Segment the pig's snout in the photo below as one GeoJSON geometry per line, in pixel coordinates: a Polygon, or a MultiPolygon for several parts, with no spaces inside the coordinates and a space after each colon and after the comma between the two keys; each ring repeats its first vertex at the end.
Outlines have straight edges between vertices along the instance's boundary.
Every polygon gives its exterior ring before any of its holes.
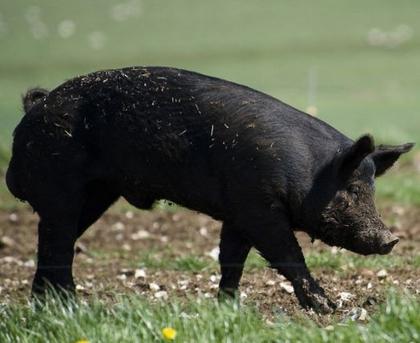
{"type": "Polygon", "coordinates": [[[395,245],[399,242],[399,238],[396,236],[392,234],[389,234],[384,240],[384,241],[380,247],[380,254],[386,254],[390,253],[395,245]]]}
{"type": "Polygon", "coordinates": [[[365,232],[359,232],[359,236],[354,240],[352,245],[349,250],[365,255],[376,254],[384,255],[390,253],[395,245],[398,243],[399,239],[396,235],[392,234],[390,230],[385,227],[383,224],[380,229],[364,231],[365,232]]]}

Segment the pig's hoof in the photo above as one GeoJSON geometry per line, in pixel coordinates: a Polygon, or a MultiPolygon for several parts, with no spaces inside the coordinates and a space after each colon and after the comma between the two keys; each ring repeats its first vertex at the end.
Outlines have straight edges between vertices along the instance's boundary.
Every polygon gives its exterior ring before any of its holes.
{"type": "Polygon", "coordinates": [[[333,303],[326,297],[319,294],[312,294],[311,296],[306,298],[304,302],[301,302],[301,305],[305,308],[310,308],[314,310],[316,312],[322,314],[327,314],[332,313],[336,310],[336,305],[333,303]]]}
{"type": "Polygon", "coordinates": [[[70,306],[76,303],[77,299],[75,293],[64,290],[56,291],[58,290],[50,288],[42,292],[32,292],[31,295],[30,302],[34,310],[39,311],[43,310],[50,302],[55,303],[62,304],[66,306],[70,306]]]}
{"type": "Polygon", "coordinates": [[[35,277],[32,287],[31,296],[32,300],[38,303],[44,303],[47,299],[51,297],[59,299],[63,301],[71,300],[75,300],[76,296],[75,290],[75,286],[73,282],[68,282],[61,284],[53,284],[47,280],[35,277]]]}
{"type": "Polygon", "coordinates": [[[312,280],[304,280],[304,281],[300,288],[295,288],[296,295],[299,301],[300,305],[304,308],[312,308],[315,312],[323,314],[333,313],[336,309],[336,305],[326,296],[324,290],[319,286],[312,280]]]}
{"type": "Polygon", "coordinates": [[[221,302],[231,301],[237,299],[238,297],[238,290],[234,288],[220,288],[218,292],[218,301],[221,302]]]}

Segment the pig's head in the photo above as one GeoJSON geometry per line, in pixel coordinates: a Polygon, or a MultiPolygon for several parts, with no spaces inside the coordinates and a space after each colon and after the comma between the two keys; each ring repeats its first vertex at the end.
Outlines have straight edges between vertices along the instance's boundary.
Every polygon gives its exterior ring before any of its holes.
{"type": "Polygon", "coordinates": [[[318,238],[330,245],[338,246],[360,254],[388,254],[399,240],[385,225],[380,218],[374,203],[374,179],[385,173],[403,153],[408,152],[414,144],[408,144],[397,146],[379,146],[375,148],[372,136],[364,135],[351,146],[339,153],[334,162],[334,177],[330,180],[335,186],[327,203],[321,211],[320,221],[317,234],[318,238]]]}

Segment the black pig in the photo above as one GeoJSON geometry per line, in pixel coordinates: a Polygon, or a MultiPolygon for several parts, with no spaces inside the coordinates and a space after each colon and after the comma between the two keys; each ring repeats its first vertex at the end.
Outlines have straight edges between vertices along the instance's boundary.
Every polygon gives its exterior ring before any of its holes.
{"type": "Polygon", "coordinates": [[[362,254],[389,253],[398,240],[380,220],[374,205],[374,178],[381,175],[404,153],[410,150],[414,144],[375,147],[372,137],[366,134],[355,142],[325,123],[269,96],[241,85],[183,70],[161,67],[132,67],[116,70],[100,71],[69,80],[50,92],[40,89],[29,91],[24,98],[25,115],[14,132],[13,154],[6,177],[8,188],[18,198],[27,201],[39,215],[38,263],[32,290],[35,294],[42,294],[48,284],[58,289],[74,291],[72,268],[75,240],[121,196],[138,208],[149,209],[157,199],[167,199],[186,207],[205,213],[223,222],[220,246],[221,281],[219,294],[233,295],[238,287],[245,260],[251,247],[255,247],[269,263],[291,282],[301,306],[328,313],[335,307],[310,274],[293,231],[296,227],[305,231],[313,238],[362,254]]]}

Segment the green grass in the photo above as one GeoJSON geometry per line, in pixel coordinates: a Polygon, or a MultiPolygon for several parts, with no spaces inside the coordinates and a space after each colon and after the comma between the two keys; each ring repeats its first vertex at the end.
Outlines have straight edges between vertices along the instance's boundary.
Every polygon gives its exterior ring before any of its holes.
{"type": "Polygon", "coordinates": [[[420,268],[420,256],[415,256],[385,255],[362,256],[344,251],[335,253],[325,250],[325,251],[308,254],[306,261],[309,268],[314,269],[321,268],[319,269],[343,270],[345,271],[366,268],[375,270],[382,269],[402,268],[402,267],[415,269],[420,268]]]}
{"type": "MultiPolygon", "coordinates": [[[[339,250],[333,254],[329,249],[312,252],[307,253],[305,258],[308,266],[311,270],[332,270],[345,272],[359,270],[365,268],[376,271],[384,268],[390,270],[398,268],[410,268],[415,269],[420,268],[420,256],[402,255],[388,254],[390,255],[383,255],[362,256],[343,250],[339,250]]],[[[173,257],[172,251],[158,252],[151,250],[142,253],[135,259],[131,259],[128,266],[134,268],[145,268],[153,270],[163,270],[180,271],[196,273],[205,271],[219,273],[219,266],[218,262],[206,256],[200,255],[184,255],[173,257]]],[[[253,248],[246,261],[245,268],[245,273],[261,269],[267,268],[268,264],[253,248]]],[[[120,251],[111,252],[89,251],[94,257],[103,260],[119,258],[124,258],[126,252],[120,251]]]]}
{"type": "Polygon", "coordinates": [[[213,301],[206,300],[177,302],[177,301],[151,303],[141,297],[120,297],[112,304],[92,300],[88,303],[76,303],[63,305],[60,301],[51,299],[43,310],[35,310],[30,306],[19,304],[3,305],[0,309],[0,342],[75,342],[81,339],[87,339],[91,342],[163,342],[161,331],[164,327],[173,327],[177,332],[176,342],[313,342],[414,342],[420,339],[420,322],[417,317],[420,312],[420,303],[413,296],[390,293],[386,302],[367,324],[360,324],[346,320],[341,322],[334,320],[328,330],[317,326],[311,321],[303,318],[294,322],[284,315],[276,315],[273,324],[269,325],[258,311],[250,306],[243,306],[239,309],[235,304],[220,305],[213,301]]]}
{"type": "MultiPolygon", "coordinates": [[[[168,270],[192,272],[200,272],[204,271],[219,272],[219,266],[218,262],[207,256],[204,256],[204,253],[193,255],[188,254],[180,256],[173,257],[174,254],[179,256],[179,252],[174,252],[168,249],[163,252],[159,251],[151,250],[139,253],[138,257],[129,261],[129,267],[138,268],[140,267],[155,270],[168,270]]],[[[255,249],[252,249],[246,261],[245,271],[251,271],[257,269],[262,269],[267,267],[267,262],[257,253],[255,249]]],[[[94,250],[89,252],[96,258],[101,260],[105,260],[119,258],[126,258],[127,253],[123,251],[105,252],[98,250],[94,250]]]]}
{"type": "Polygon", "coordinates": [[[149,253],[144,255],[146,258],[140,258],[136,264],[136,266],[145,267],[150,269],[169,270],[181,271],[196,272],[200,272],[207,269],[214,269],[215,265],[212,261],[203,257],[191,256],[178,256],[174,258],[162,257],[156,257],[149,253]]]}
{"type": "Polygon", "coordinates": [[[420,206],[420,172],[412,172],[402,171],[397,173],[395,172],[387,174],[382,177],[377,179],[376,192],[378,199],[395,201],[404,204],[410,204],[420,206]]]}

